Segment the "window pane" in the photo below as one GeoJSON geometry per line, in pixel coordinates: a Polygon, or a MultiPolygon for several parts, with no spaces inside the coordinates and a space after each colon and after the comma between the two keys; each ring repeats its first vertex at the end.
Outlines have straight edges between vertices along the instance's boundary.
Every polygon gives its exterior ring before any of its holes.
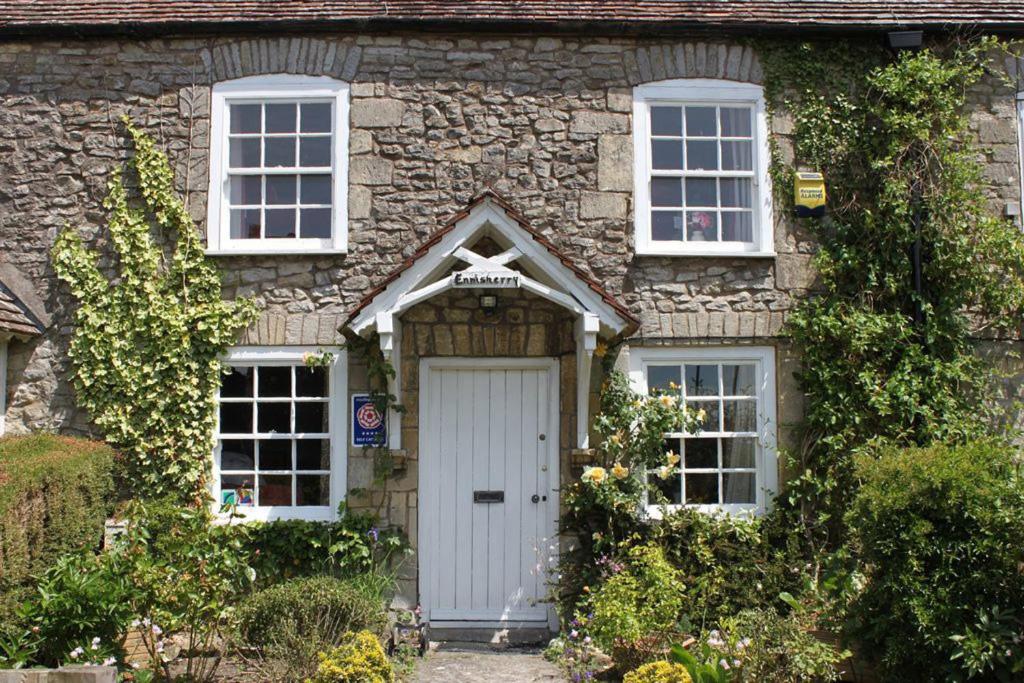
{"type": "Polygon", "coordinates": [[[685,368],[686,384],[686,396],[717,396],[719,391],[718,372],[718,365],[709,365],[687,364],[685,368]]]}
{"type": "Polygon", "coordinates": [[[230,183],[230,201],[232,205],[260,205],[262,202],[262,176],[232,176],[229,181],[230,183]]]}
{"type": "Polygon", "coordinates": [[[267,223],[265,236],[268,238],[289,238],[296,237],[296,214],[295,209],[290,208],[288,209],[275,209],[266,211],[266,217],[267,223]]]}
{"type": "Polygon", "coordinates": [[[705,473],[693,474],[686,474],[686,504],[719,504],[718,487],[718,474],[714,473],[705,473]]]}
{"type": "Polygon", "coordinates": [[[258,432],[266,434],[273,433],[290,433],[290,404],[286,402],[282,403],[261,403],[257,405],[257,414],[258,432]]]}
{"type": "Polygon", "coordinates": [[[330,175],[303,175],[300,180],[301,192],[301,204],[332,204],[332,179],[330,175]]]}
{"type": "Polygon", "coordinates": [[[326,439],[298,439],[296,443],[296,455],[297,459],[296,470],[330,470],[330,441],[326,439]]]}
{"type": "Polygon", "coordinates": [[[714,141],[695,140],[697,141],[686,141],[687,167],[688,170],[718,170],[718,143],[714,141]]]}
{"type": "Polygon", "coordinates": [[[291,167],[295,166],[295,158],[296,139],[289,137],[284,138],[268,138],[264,139],[265,149],[265,167],[291,167]]]}
{"type": "Polygon", "coordinates": [[[687,136],[715,137],[717,133],[716,120],[716,111],[715,107],[699,107],[691,106],[686,108],[686,132],[687,136]]]}
{"type": "MultiPolygon", "coordinates": [[[[681,477],[678,468],[674,468],[667,478],[662,478],[657,470],[650,473],[648,477],[651,485],[665,497],[667,504],[674,505],[678,505],[682,503],[681,477]]],[[[662,502],[656,496],[652,496],[650,503],[662,502]]]]}
{"type": "Polygon", "coordinates": [[[753,233],[752,212],[740,211],[742,212],[724,212],[721,214],[722,222],[722,239],[726,241],[753,242],[753,233]]]}
{"type": "Polygon", "coordinates": [[[724,438],[721,442],[722,446],[723,468],[755,468],[756,439],[752,437],[739,437],[737,438],[724,438]]]}
{"type": "Polygon", "coordinates": [[[325,433],[329,432],[329,428],[327,420],[328,414],[325,403],[315,402],[311,403],[295,403],[296,420],[295,431],[298,433],[325,433]]]}
{"type": "Polygon", "coordinates": [[[229,106],[230,130],[231,133],[238,133],[249,134],[261,132],[261,113],[262,107],[257,104],[236,104],[229,106]]]}
{"type": "Polygon", "coordinates": [[[657,169],[666,169],[679,170],[683,169],[683,161],[682,142],[677,140],[652,140],[652,168],[657,169]]]}
{"type": "Polygon", "coordinates": [[[259,443],[259,469],[262,471],[275,470],[292,470],[292,441],[287,439],[275,439],[273,440],[261,440],[259,443]]]}
{"type": "Polygon", "coordinates": [[[651,131],[652,135],[661,136],[682,136],[682,111],[680,107],[655,106],[651,108],[651,131]]]}
{"type": "Polygon", "coordinates": [[[258,168],[260,165],[260,138],[242,138],[229,140],[229,163],[231,168],[258,168]]]}
{"type": "Polygon", "coordinates": [[[329,475],[301,475],[297,477],[297,494],[296,505],[301,506],[324,506],[329,505],[329,475]]]}
{"type": "Polygon", "coordinates": [[[755,379],[755,366],[750,364],[738,365],[731,365],[727,364],[722,366],[723,380],[723,394],[731,396],[754,396],[756,388],[755,379]]]}
{"type": "Polygon", "coordinates": [[[656,211],[652,211],[652,240],[657,241],[681,241],[683,238],[683,219],[682,212],[656,211]]]}
{"type": "Polygon", "coordinates": [[[724,497],[723,502],[727,504],[752,504],[756,502],[755,474],[751,473],[726,473],[723,475],[724,497]]]}
{"type": "Polygon", "coordinates": [[[724,141],[721,143],[722,153],[722,170],[752,170],[752,143],[748,141],[724,141]]]}
{"type": "Polygon", "coordinates": [[[685,440],[685,454],[684,465],[686,469],[718,469],[718,438],[691,438],[685,440]]]}
{"type": "Polygon", "coordinates": [[[300,110],[301,131],[306,133],[319,132],[330,132],[332,128],[332,105],[329,103],[306,103],[301,105],[300,110]]]}
{"type": "Polygon", "coordinates": [[[235,366],[230,368],[230,372],[222,376],[220,393],[221,397],[234,398],[249,397],[253,396],[253,383],[254,369],[250,367],[235,366]]]}
{"type": "Polygon", "coordinates": [[[232,209],[230,212],[230,239],[258,239],[261,235],[261,213],[259,209],[232,209]]]}
{"type": "Polygon", "coordinates": [[[282,176],[266,176],[267,201],[267,205],[295,204],[297,197],[297,176],[291,175],[286,175],[282,176]]]}
{"type": "Polygon", "coordinates": [[[651,198],[653,206],[681,207],[683,204],[682,195],[682,183],[680,178],[652,178],[651,183],[651,198]]]}
{"type": "Polygon", "coordinates": [[[321,398],[329,396],[329,390],[327,382],[328,377],[328,373],[326,369],[322,367],[307,367],[304,366],[295,368],[296,383],[296,396],[321,398]]]}
{"type": "Polygon", "coordinates": [[[264,366],[259,368],[259,396],[264,397],[289,397],[292,395],[291,390],[291,382],[292,368],[289,366],[278,367],[270,366],[264,366]]]}
{"type": "Polygon", "coordinates": [[[751,120],[752,110],[748,108],[739,108],[723,107],[720,110],[721,124],[721,137],[751,137],[751,120]]]}
{"type": "Polygon", "coordinates": [[[723,404],[724,412],[724,431],[735,432],[756,432],[756,418],[757,402],[753,400],[725,400],[723,404]]]}
{"type": "Polygon", "coordinates": [[[705,411],[705,418],[701,425],[701,430],[706,432],[709,431],[716,432],[721,431],[720,422],[720,405],[718,400],[695,400],[687,402],[688,407],[694,411],[705,411]]]}
{"type": "Polygon", "coordinates": [[[688,228],[687,239],[691,241],[718,241],[718,235],[717,214],[713,212],[703,211],[691,211],[687,213],[687,222],[688,228]]]}
{"type": "Polygon", "coordinates": [[[686,181],[686,205],[689,207],[709,207],[713,208],[717,207],[717,193],[716,180],[713,178],[688,178],[686,181]]]}
{"type": "Polygon", "coordinates": [[[332,211],[326,208],[318,208],[314,209],[300,209],[300,228],[299,237],[304,238],[311,238],[328,239],[331,235],[332,211]]]}
{"type": "Polygon", "coordinates": [[[300,166],[307,167],[327,167],[331,166],[331,139],[328,135],[321,137],[314,137],[302,138],[300,141],[300,166]]]}
{"type": "Polygon", "coordinates": [[[296,131],[296,117],[297,113],[296,104],[292,103],[285,104],[266,104],[266,133],[292,133],[296,131]]]}
{"type": "Polygon", "coordinates": [[[221,443],[221,462],[220,467],[224,470],[253,470],[255,467],[255,453],[253,440],[223,440],[221,443]]]}
{"type": "Polygon", "coordinates": [[[259,475],[258,504],[262,506],[271,506],[275,505],[292,506],[292,495],[291,475],[259,475]]]}
{"type": "Polygon", "coordinates": [[[253,488],[254,478],[252,474],[243,474],[239,475],[222,475],[221,480],[221,490],[220,505],[226,505],[251,506],[255,504],[253,493],[253,488]]]}
{"type": "Polygon", "coordinates": [[[253,407],[251,403],[221,403],[219,410],[219,431],[223,434],[245,434],[252,433],[252,421],[253,407]]]}
{"type": "Polygon", "coordinates": [[[719,180],[721,191],[721,205],[725,207],[752,208],[752,180],[745,178],[723,178],[719,180]]]}
{"type": "Polygon", "coordinates": [[[681,371],[678,365],[670,366],[649,366],[647,370],[647,380],[649,390],[653,390],[670,391],[670,384],[674,384],[676,388],[674,392],[678,393],[681,385],[681,371]]]}

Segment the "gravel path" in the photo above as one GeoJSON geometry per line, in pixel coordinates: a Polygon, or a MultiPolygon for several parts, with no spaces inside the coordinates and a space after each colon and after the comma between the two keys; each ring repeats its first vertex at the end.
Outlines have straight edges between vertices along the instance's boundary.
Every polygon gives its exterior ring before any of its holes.
{"type": "Polygon", "coordinates": [[[540,649],[515,648],[495,649],[487,646],[442,644],[417,663],[416,670],[411,679],[412,683],[529,683],[563,681],[559,668],[543,659],[540,649]]]}

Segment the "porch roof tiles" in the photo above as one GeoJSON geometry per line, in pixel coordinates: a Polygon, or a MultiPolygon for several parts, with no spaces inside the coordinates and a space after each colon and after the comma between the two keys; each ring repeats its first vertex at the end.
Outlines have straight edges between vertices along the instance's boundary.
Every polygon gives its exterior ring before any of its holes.
{"type": "Polygon", "coordinates": [[[616,30],[628,25],[640,30],[677,28],[769,28],[874,29],[900,27],[947,28],[970,26],[1016,30],[1024,29],[1024,4],[1018,0],[85,0],[0,0],[0,33],[40,33],[65,30],[162,32],[217,29],[228,25],[259,30],[318,25],[338,27],[346,24],[356,28],[429,24],[449,28],[491,25],[533,27],[540,25],[616,30]]]}
{"type": "Polygon", "coordinates": [[[553,244],[550,240],[533,228],[524,216],[495,191],[488,189],[477,196],[463,209],[454,215],[425,241],[419,245],[413,254],[391,272],[356,305],[344,323],[343,327],[350,325],[359,314],[363,310],[394,281],[419,260],[461,221],[467,217],[474,208],[489,200],[501,208],[511,220],[515,222],[539,244],[555,257],[580,280],[584,283],[628,323],[632,331],[639,327],[640,322],[629,310],[553,244]]]}
{"type": "Polygon", "coordinates": [[[0,331],[20,336],[35,336],[41,334],[43,329],[40,323],[29,313],[28,308],[0,281],[0,331]]]}

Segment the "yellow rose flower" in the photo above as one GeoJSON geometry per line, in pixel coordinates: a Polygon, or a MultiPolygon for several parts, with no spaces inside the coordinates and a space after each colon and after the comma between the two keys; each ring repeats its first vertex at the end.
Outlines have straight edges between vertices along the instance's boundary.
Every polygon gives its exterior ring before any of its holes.
{"type": "Polygon", "coordinates": [[[677,401],[676,397],[668,394],[665,394],[658,397],[658,400],[664,407],[669,408],[675,407],[677,401]]]}
{"type": "Polygon", "coordinates": [[[588,481],[593,484],[598,485],[607,479],[607,473],[604,467],[589,467],[585,469],[581,478],[585,481],[588,481]]]}
{"type": "Polygon", "coordinates": [[[665,455],[667,462],[670,467],[674,466],[680,462],[681,458],[679,455],[670,450],[665,455]]]}
{"type": "Polygon", "coordinates": [[[619,480],[623,479],[627,477],[629,473],[629,469],[616,462],[611,471],[613,476],[619,480]]]}
{"type": "Polygon", "coordinates": [[[594,355],[600,358],[602,358],[607,354],[608,346],[603,342],[598,342],[596,346],[594,351],[594,355]]]}
{"type": "Polygon", "coordinates": [[[611,435],[608,440],[611,444],[616,445],[621,445],[622,437],[621,432],[617,432],[611,435]]]}
{"type": "Polygon", "coordinates": [[[658,470],[658,476],[663,480],[667,480],[673,475],[674,471],[673,467],[665,465],[667,466],[661,466],[658,470]]]}

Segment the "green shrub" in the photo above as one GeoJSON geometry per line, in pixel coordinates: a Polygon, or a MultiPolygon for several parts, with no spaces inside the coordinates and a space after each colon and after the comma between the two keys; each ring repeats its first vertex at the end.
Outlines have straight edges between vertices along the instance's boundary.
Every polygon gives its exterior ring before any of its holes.
{"type": "Polygon", "coordinates": [[[343,644],[329,652],[320,654],[320,663],[315,674],[307,683],[392,683],[395,679],[391,665],[377,637],[368,631],[362,631],[347,636],[343,644]]]}
{"type": "Polygon", "coordinates": [[[113,497],[112,465],[114,453],[105,445],[87,440],[44,434],[0,439],[0,626],[9,621],[15,607],[31,593],[31,577],[42,573],[65,553],[97,547],[101,541],[105,519],[110,511],[113,497]]]}
{"type": "Polygon", "coordinates": [[[744,519],[711,515],[691,509],[683,508],[669,513],[652,528],[650,537],[661,545],[669,562],[681,572],[688,596],[687,614],[690,628],[701,632],[719,620],[742,610],[770,606],[782,591],[795,591],[803,577],[792,569],[803,565],[797,541],[782,529],[779,518],[744,519]]]}
{"type": "Polygon", "coordinates": [[[377,587],[364,580],[319,576],[294,579],[260,591],[245,600],[238,609],[239,639],[242,645],[256,649],[263,673],[273,680],[301,681],[313,674],[317,667],[318,653],[327,651],[342,644],[347,634],[356,631],[368,631],[383,637],[388,624],[384,600],[377,587]]]}
{"type": "Polygon", "coordinates": [[[892,680],[947,680],[979,677],[1017,680],[1024,669],[1024,650],[1020,637],[1024,613],[1024,487],[1014,451],[996,442],[977,442],[958,447],[934,446],[928,448],[886,451],[877,458],[860,458],[856,470],[863,483],[846,518],[864,562],[867,584],[850,609],[855,625],[852,633],[878,655],[882,669],[892,680]]]}
{"type": "Polygon", "coordinates": [[[589,608],[592,614],[587,627],[596,644],[606,651],[611,651],[618,641],[635,642],[647,636],[673,631],[684,607],[685,591],[681,573],[667,561],[662,550],[656,545],[630,547],[622,558],[623,566],[594,591],[589,600],[589,608]]]}
{"type": "Polygon", "coordinates": [[[380,527],[377,518],[372,514],[349,511],[343,502],[339,509],[339,520],[332,522],[319,522],[292,520],[245,524],[237,527],[250,553],[260,586],[265,587],[290,578],[327,573],[339,576],[362,576],[387,566],[408,549],[404,537],[396,530],[380,527]]]}
{"type": "Polygon", "coordinates": [[[682,664],[659,661],[645,664],[624,677],[623,683],[692,683],[692,679],[686,668],[682,664]]]}
{"type": "Polygon", "coordinates": [[[739,671],[739,680],[751,683],[770,681],[774,683],[799,683],[803,681],[817,681],[822,682],[838,680],[838,666],[845,655],[830,644],[817,639],[812,632],[815,615],[798,611],[785,615],[771,608],[744,611],[731,618],[723,620],[721,633],[712,632],[705,643],[712,650],[720,650],[722,659],[739,671]]]}

